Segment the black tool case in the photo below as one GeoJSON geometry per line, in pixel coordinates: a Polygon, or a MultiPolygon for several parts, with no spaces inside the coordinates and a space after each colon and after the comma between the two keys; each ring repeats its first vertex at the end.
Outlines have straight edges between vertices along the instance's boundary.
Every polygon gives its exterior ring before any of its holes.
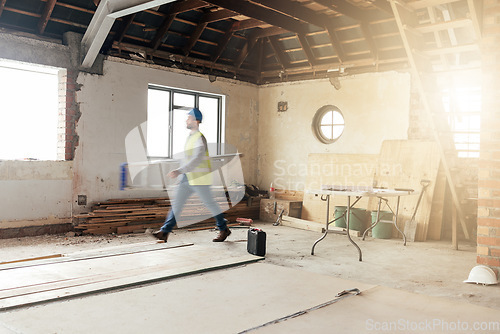
{"type": "Polygon", "coordinates": [[[252,228],[251,227],[248,231],[247,250],[249,253],[254,255],[261,256],[265,256],[266,250],[266,233],[260,229],[252,228]]]}

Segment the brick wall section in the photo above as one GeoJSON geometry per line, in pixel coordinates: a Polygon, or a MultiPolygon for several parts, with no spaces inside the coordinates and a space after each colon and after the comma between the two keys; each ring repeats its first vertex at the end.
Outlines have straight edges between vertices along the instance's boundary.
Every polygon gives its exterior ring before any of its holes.
{"type": "Polygon", "coordinates": [[[76,100],[76,93],[79,89],[77,82],[78,71],[74,70],[61,70],[59,73],[59,91],[58,146],[58,160],[73,160],[76,146],[78,146],[78,136],[76,132],[76,125],[80,117],[79,105],[76,100]]]}
{"type": "Polygon", "coordinates": [[[413,79],[411,84],[410,99],[409,121],[408,136],[408,140],[428,140],[433,141],[434,139],[431,126],[426,112],[422,103],[420,94],[413,79]]]}
{"type": "Polygon", "coordinates": [[[500,268],[500,85],[497,79],[500,75],[500,17],[500,0],[484,0],[483,5],[483,37],[481,42],[483,77],[482,88],[483,86],[481,125],[481,146],[478,179],[477,263],[489,266],[499,274],[500,268]]]}

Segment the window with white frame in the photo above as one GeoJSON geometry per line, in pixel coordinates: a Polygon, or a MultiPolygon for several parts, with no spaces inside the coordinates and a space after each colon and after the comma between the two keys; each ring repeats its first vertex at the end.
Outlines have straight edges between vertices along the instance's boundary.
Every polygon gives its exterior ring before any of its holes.
{"type": "Polygon", "coordinates": [[[0,160],[57,160],[58,130],[59,89],[58,82],[58,73],[60,69],[56,68],[11,61],[0,59],[0,91],[2,95],[0,99],[0,160]]]}
{"type": "Polygon", "coordinates": [[[147,126],[147,140],[148,156],[158,158],[172,158],[175,154],[183,152],[185,141],[190,131],[186,127],[186,118],[187,113],[190,109],[195,107],[199,108],[203,115],[203,120],[200,126],[200,130],[204,135],[208,143],[217,143],[217,152],[209,152],[212,156],[220,153],[220,146],[224,141],[224,115],[222,111],[223,107],[223,96],[206,93],[190,91],[166,87],[150,85],[148,91],[147,126]]]}

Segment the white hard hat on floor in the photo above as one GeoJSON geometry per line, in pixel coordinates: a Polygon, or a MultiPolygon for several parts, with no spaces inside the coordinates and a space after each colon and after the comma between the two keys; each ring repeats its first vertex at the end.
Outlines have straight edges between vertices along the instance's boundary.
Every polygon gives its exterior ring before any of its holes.
{"type": "Polygon", "coordinates": [[[478,284],[489,285],[498,284],[498,281],[495,272],[490,268],[484,265],[478,265],[474,267],[471,269],[468,279],[463,282],[468,283],[474,283],[478,284]]]}

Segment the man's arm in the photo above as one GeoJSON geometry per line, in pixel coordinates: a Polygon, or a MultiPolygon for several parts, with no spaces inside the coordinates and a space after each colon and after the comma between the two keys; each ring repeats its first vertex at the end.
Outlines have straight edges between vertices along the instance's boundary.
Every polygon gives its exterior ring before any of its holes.
{"type": "Polygon", "coordinates": [[[208,149],[208,146],[205,137],[201,136],[198,140],[195,146],[193,154],[190,160],[186,162],[181,166],[177,169],[169,173],[169,176],[173,178],[177,177],[178,175],[187,173],[191,171],[199,165],[203,161],[205,157],[205,153],[208,149]]]}

